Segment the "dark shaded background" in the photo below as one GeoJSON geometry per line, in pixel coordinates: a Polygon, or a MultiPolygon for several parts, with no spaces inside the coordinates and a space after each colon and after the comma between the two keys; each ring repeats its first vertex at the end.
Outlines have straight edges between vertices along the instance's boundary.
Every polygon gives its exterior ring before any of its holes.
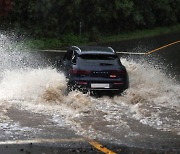
{"type": "Polygon", "coordinates": [[[157,0],[159,1],[145,0],[141,1],[137,0],[93,0],[89,1],[79,0],[30,0],[27,1],[21,0],[0,0],[0,30],[13,30],[16,32],[21,34],[24,33],[36,38],[49,37],[54,37],[58,38],[63,35],[72,34],[78,34],[89,35],[89,39],[92,40],[98,38],[98,35],[105,34],[116,34],[133,31],[139,29],[145,29],[157,27],[162,26],[168,26],[178,24],[180,21],[180,0],[157,0]]]}

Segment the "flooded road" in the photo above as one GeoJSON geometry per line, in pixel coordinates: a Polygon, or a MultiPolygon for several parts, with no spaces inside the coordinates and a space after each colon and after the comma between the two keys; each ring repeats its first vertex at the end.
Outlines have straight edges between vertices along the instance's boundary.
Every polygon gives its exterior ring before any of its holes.
{"type": "MultiPolygon", "coordinates": [[[[170,56],[163,53],[156,56],[152,55],[146,58],[120,55],[123,65],[125,65],[129,74],[130,86],[121,96],[112,96],[94,97],[77,91],[73,91],[67,94],[66,91],[66,79],[63,73],[56,70],[52,65],[57,58],[62,57],[62,53],[51,53],[21,52],[13,48],[12,51],[5,51],[5,48],[1,46],[0,69],[0,107],[1,111],[0,116],[0,141],[34,140],[35,139],[68,139],[73,138],[80,142],[83,138],[94,139],[107,144],[112,144],[118,147],[124,146],[135,147],[158,150],[165,150],[177,153],[180,149],[180,84],[179,79],[180,69],[179,60],[180,58],[178,45],[171,50],[170,56]],[[172,54],[173,56],[173,61],[171,64],[172,54]],[[176,63],[176,67],[172,68],[173,67],[176,63]]],[[[10,50],[9,46],[12,46],[8,42],[7,38],[1,36],[1,42],[10,50]],[[6,43],[2,42],[6,39],[6,43]]]]}

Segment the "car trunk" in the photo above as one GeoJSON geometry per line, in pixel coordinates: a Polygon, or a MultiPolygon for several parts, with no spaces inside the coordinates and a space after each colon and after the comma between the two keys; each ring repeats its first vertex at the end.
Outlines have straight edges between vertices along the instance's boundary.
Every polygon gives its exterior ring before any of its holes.
{"type": "Polygon", "coordinates": [[[125,74],[123,67],[124,66],[119,65],[118,60],[91,60],[83,59],[79,59],[78,64],[78,69],[81,70],[85,70],[83,71],[90,72],[85,75],[86,76],[96,78],[118,78],[125,74]]]}

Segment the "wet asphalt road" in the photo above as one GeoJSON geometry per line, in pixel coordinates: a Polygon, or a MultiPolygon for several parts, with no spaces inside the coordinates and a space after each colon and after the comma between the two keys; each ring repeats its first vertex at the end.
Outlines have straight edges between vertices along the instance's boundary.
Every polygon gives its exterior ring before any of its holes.
{"type": "MultiPolygon", "coordinates": [[[[57,124],[47,119],[53,118],[51,117],[40,114],[36,114],[26,111],[18,110],[17,108],[11,107],[8,111],[6,115],[12,120],[21,125],[21,127],[29,127],[29,128],[38,130],[40,131],[31,131],[33,130],[21,132],[25,130],[18,130],[22,133],[18,133],[15,131],[11,130],[12,134],[8,139],[6,134],[4,138],[1,138],[0,147],[0,153],[3,154],[49,154],[82,153],[102,153],[94,147],[89,144],[90,140],[87,138],[80,135],[76,135],[77,133],[65,126],[57,126],[57,124]]],[[[163,133],[159,132],[159,137],[165,139],[164,142],[160,141],[151,141],[156,143],[147,142],[147,140],[139,139],[148,147],[133,147],[122,144],[116,144],[108,142],[101,140],[96,141],[110,150],[116,153],[138,153],[149,154],[160,153],[158,154],[165,153],[170,153],[177,154],[179,150],[180,145],[179,140],[176,135],[172,136],[170,133],[169,140],[168,142],[168,133],[163,133]]]]}
{"type": "MultiPolygon", "coordinates": [[[[18,110],[14,108],[10,108],[7,114],[12,120],[19,123],[23,127],[27,127],[39,129],[41,130],[41,133],[29,131],[27,135],[25,134],[28,132],[22,133],[24,135],[19,136],[19,134],[12,134],[13,138],[1,138],[0,147],[0,153],[3,154],[47,154],[78,153],[102,153],[95,148],[89,144],[89,140],[88,139],[78,135],[73,131],[66,127],[58,127],[57,124],[48,121],[49,117],[39,114],[33,114],[27,111],[18,110]]],[[[98,142],[107,148],[110,149],[114,152],[119,153],[160,153],[169,151],[170,152],[175,151],[171,149],[171,146],[168,147],[166,143],[159,149],[149,149],[130,147],[123,145],[118,145],[102,141],[98,142]]],[[[180,144],[172,143],[175,149],[180,144]]]]}

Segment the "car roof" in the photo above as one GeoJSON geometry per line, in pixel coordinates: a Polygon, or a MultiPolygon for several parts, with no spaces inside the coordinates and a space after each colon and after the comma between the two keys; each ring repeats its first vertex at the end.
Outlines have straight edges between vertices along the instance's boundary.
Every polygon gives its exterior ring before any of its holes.
{"type": "Polygon", "coordinates": [[[82,46],[78,47],[76,46],[72,46],[71,49],[76,50],[78,54],[111,54],[112,55],[113,54],[114,56],[115,52],[111,47],[94,46],[82,46]]]}

